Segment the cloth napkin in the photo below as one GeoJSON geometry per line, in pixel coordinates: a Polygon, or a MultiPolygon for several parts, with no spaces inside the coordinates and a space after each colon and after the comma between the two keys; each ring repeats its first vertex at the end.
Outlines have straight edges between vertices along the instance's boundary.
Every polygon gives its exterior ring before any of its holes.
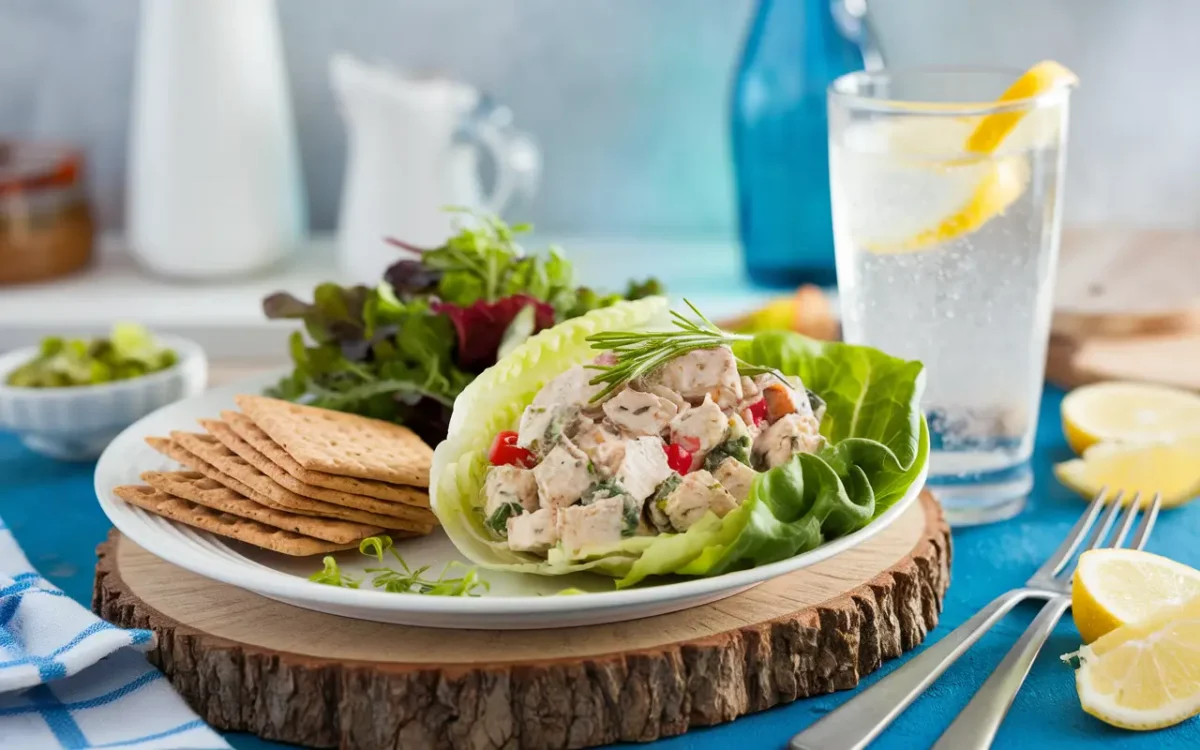
{"type": "Polygon", "coordinates": [[[0,518],[0,748],[15,750],[121,748],[141,750],[226,750],[230,746],[191,711],[166,680],[140,653],[152,644],[153,634],[146,630],[123,630],[103,621],[72,600],[35,571],[0,518]]]}

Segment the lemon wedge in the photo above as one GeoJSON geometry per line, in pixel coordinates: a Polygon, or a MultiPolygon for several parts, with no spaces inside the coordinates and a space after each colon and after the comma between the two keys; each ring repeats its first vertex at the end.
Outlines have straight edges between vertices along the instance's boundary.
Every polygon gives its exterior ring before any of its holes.
{"type": "MultiPolygon", "coordinates": [[[[1055,61],[1042,61],[1031,67],[996,100],[996,104],[1000,104],[1034,98],[1056,88],[1078,85],[1078,78],[1073,72],[1055,61]]],[[[981,120],[966,141],[966,151],[984,154],[992,152],[1031,110],[1022,109],[1013,111],[992,113],[981,120]]]]}
{"type": "MultiPolygon", "coordinates": [[[[865,250],[877,254],[907,253],[927,249],[976,231],[993,218],[1004,213],[1026,190],[1029,180],[1029,163],[1024,153],[989,159],[1024,119],[1033,125],[1019,143],[1027,149],[1039,141],[1050,141],[1046,133],[1055,134],[1059,125],[1057,112],[1051,111],[1053,118],[1039,117],[1039,110],[1024,109],[996,112],[980,117],[938,118],[916,118],[918,124],[927,119],[939,123],[939,129],[949,134],[965,124],[969,131],[965,138],[932,138],[926,143],[915,144],[904,128],[897,128],[893,154],[913,155],[962,151],[980,158],[951,159],[930,168],[930,179],[936,178],[947,186],[918,192],[931,197],[940,191],[958,198],[937,219],[898,237],[893,233],[885,239],[861,234],[860,244],[865,250]],[[970,180],[965,190],[955,187],[965,179],[970,180]]],[[[1035,65],[1018,78],[995,102],[1001,104],[1035,97],[1054,89],[1078,84],[1078,78],[1060,63],[1045,61],[1035,65]]],[[[916,188],[915,176],[911,176],[909,190],[916,188]]],[[[944,202],[930,199],[931,205],[944,202]]]]}
{"type": "Polygon", "coordinates": [[[1081,554],[1072,582],[1072,611],[1075,623],[1085,643],[1090,643],[1120,627],[1143,620],[1162,609],[1181,605],[1200,595],[1200,571],[1163,557],[1142,551],[1122,549],[1098,549],[1081,554]]]}
{"type": "Polygon", "coordinates": [[[1134,730],[1149,730],[1171,726],[1200,713],[1200,597],[1180,606],[1162,609],[1146,619],[1118,628],[1077,652],[1076,686],[1083,711],[1111,725],[1134,730]]]}
{"type": "Polygon", "coordinates": [[[1082,454],[1089,446],[1102,441],[1141,442],[1170,441],[1181,436],[1200,434],[1200,396],[1186,391],[1165,386],[1125,382],[1107,382],[1081,387],[1068,394],[1061,404],[1063,429],[1068,442],[1076,454],[1082,454]]]}
{"type": "Polygon", "coordinates": [[[1080,458],[1057,464],[1054,468],[1055,476],[1064,484],[1089,500],[1105,487],[1112,493],[1123,491],[1127,501],[1140,492],[1143,505],[1149,503],[1155,493],[1161,494],[1163,507],[1174,507],[1185,503],[1200,495],[1200,437],[1192,437],[1168,443],[1100,443],[1089,447],[1080,458]]]}

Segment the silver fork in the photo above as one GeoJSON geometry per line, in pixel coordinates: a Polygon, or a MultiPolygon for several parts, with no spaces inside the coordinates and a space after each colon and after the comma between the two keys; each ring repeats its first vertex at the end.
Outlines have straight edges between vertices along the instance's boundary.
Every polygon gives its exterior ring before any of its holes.
{"type": "MultiPolygon", "coordinates": [[[[1029,627],[934,746],[934,750],[965,750],[990,748],[995,735],[1017,694],[1041,648],[1071,603],[1071,582],[1075,564],[1072,558],[1061,560],[1053,571],[1039,570],[1027,585],[1053,593],[1029,627]]],[[[1122,494],[1118,494],[1106,512],[1100,525],[1094,529],[1088,539],[1086,550],[1104,547],[1119,548],[1123,546],[1140,508],[1140,492],[1127,505],[1115,536],[1106,542],[1120,508],[1122,494]]],[[[1144,516],[1132,541],[1132,549],[1143,549],[1153,528],[1161,503],[1161,498],[1157,493],[1144,516]]],[[[1094,502],[1101,501],[1103,493],[1094,502]]]]}
{"type": "MultiPolygon", "coordinates": [[[[994,736],[1043,643],[1069,605],[1070,579],[1077,551],[1103,547],[1121,510],[1123,493],[1118,493],[1111,503],[1106,503],[1107,489],[1102,489],[1084,512],[1061,545],[1023,587],[1003,594],[938,642],[792,738],[789,750],[859,750],[873,740],[950,666],[983,635],[1019,603],[1028,599],[1047,600],[1040,614],[935,746],[941,750],[989,747],[994,736]]],[[[1157,494],[1138,526],[1132,545],[1136,550],[1144,548],[1159,512],[1160,498],[1157,494]]],[[[1139,512],[1139,494],[1127,505],[1112,547],[1122,546],[1139,512]]]]}

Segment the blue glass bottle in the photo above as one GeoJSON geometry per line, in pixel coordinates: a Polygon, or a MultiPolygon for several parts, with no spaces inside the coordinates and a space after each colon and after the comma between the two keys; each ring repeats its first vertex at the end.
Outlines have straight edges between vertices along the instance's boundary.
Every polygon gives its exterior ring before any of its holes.
{"type": "Polygon", "coordinates": [[[761,0],[744,46],[732,93],[732,133],[740,234],[748,273],[755,283],[775,287],[794,287],[802,283],[833,285],[836,280],[831,219],[826,112],[826,88],[839,75],[864,68],[863,51],[847,32],[852,27],[841,0],[761,0]]]}

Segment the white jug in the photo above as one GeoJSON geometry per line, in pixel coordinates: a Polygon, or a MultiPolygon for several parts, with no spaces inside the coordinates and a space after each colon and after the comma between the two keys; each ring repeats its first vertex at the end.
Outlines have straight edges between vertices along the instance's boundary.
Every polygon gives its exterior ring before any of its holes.
{"type": "Polygon", "coordinates": [[[348,280],[374,284],[387,266],[402,257],[383,240],[389,236],[419,247],[439,247],[451,233],[454,217],[443,209],[453,205],[501,214],[516,197],[529,197],[535,189],[540,170],[540,153],[531,138],[512,129],[509,109],[496,105],[471,86],[443,78],[410,76],[361,62],[346,55],[336,55],[331,62],[331,78],[348,132],[348,157],[341,200],[338,239],[339,263],[348,280]],[[490,194],[483,196],[477,158],[480,147],[491,155],[495,174],[490,194]]]}
{"type": "Polygon", "coordinates": [[[131,122],[126,229],[131,251],[144,266],[158,274],[181,279],[212,279],[250,273],[276,263],[304,240],[307,222],[303,183],[274,0],[205,0],[201,2],[143,1],[131,122]]]}

